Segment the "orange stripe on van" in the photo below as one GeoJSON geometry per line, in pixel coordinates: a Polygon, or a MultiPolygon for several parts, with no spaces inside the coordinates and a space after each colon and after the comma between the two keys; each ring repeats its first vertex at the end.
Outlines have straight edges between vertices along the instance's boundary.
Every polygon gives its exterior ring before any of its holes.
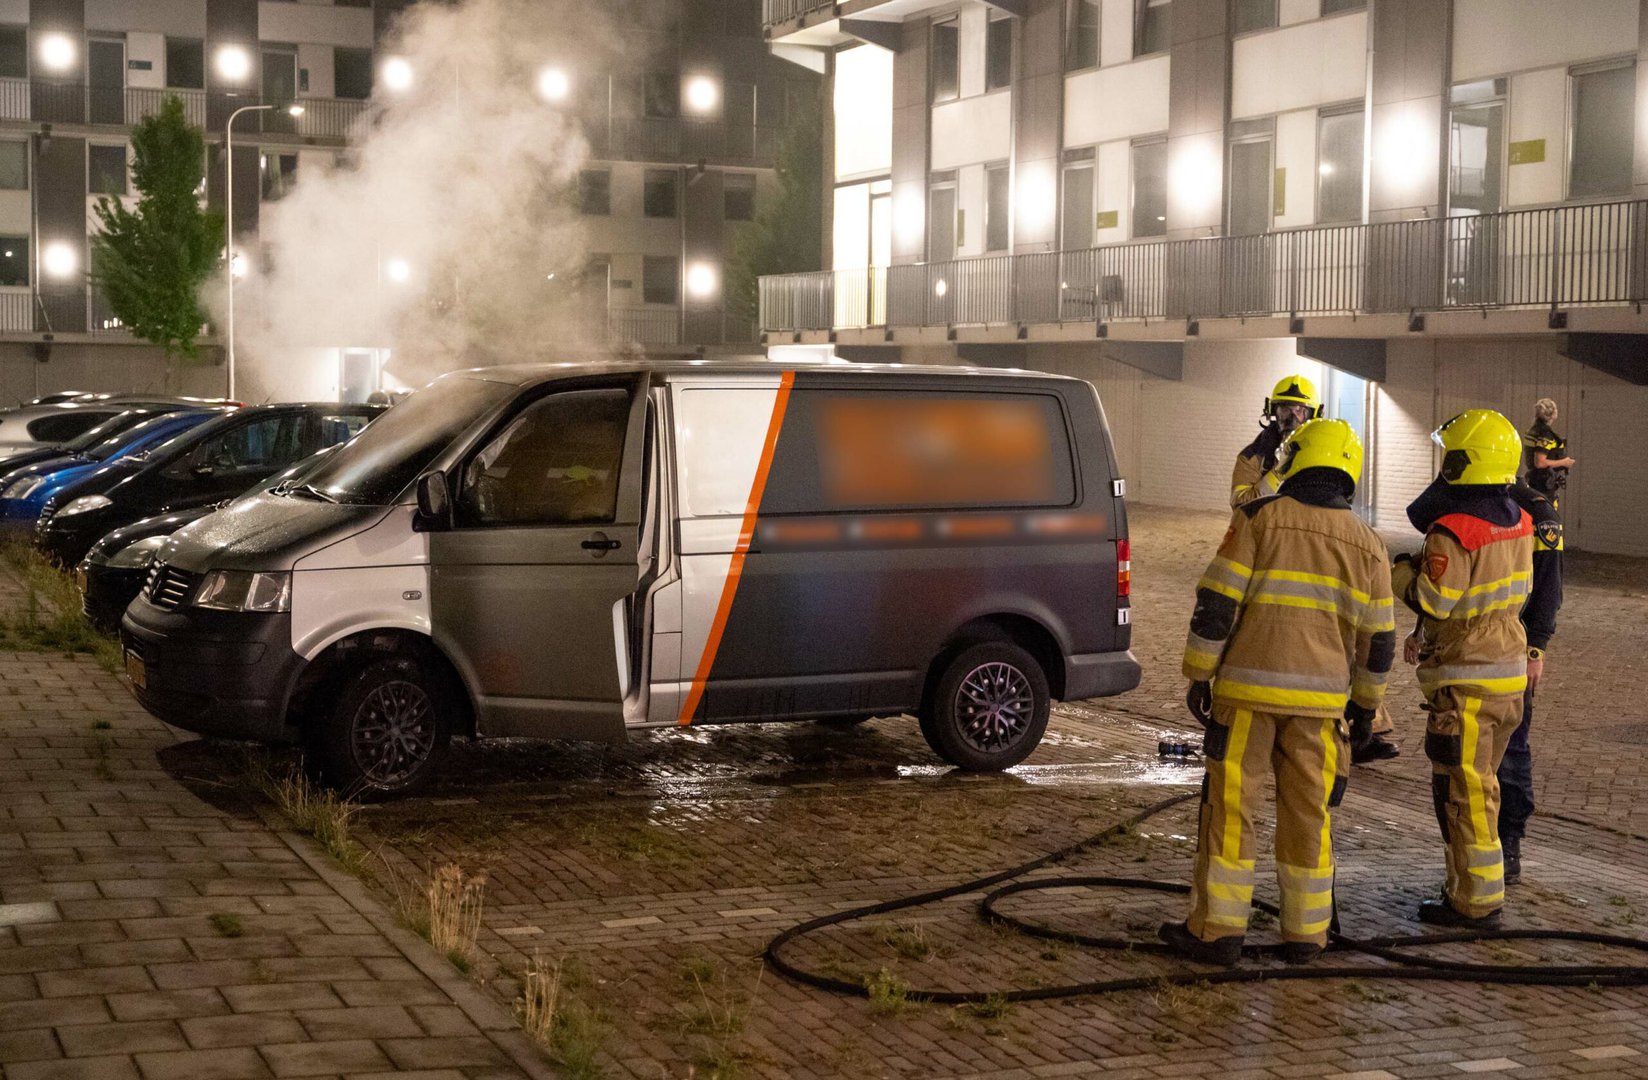
{"type": "Polygon", "coordinates": [[[786,411],[794,376],[794,372],[782,372],[758,465],[744,514],[740,531],[709,634],[687,698],[682,707],[678,721],[683,726],[691,724],[702,698],[724,631],[751,541],[773,458],[773,454],[786,411]]]}

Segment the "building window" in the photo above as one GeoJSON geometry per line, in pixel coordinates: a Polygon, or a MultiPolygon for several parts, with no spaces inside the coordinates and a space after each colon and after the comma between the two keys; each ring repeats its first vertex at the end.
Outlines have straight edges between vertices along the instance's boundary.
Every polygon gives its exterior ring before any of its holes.
{"type": "Polygon", "coordinates": [[[205,85],[204,44],[200,39],[167,38],[165,44],[165,79],[167,87],[183,89],[203,89],[205,85]]]}
{"type": "Polygon", "coordinates": [[[650,118],[676,118],[680,113],[680,79],[678,73],[671,71],[656,71],[646,73],[643,78],[643,104],[644,116],[650,118]]]}
{"type": "Polygon", "coordinates": [[[1066,151],[1062,173],[1061,248],[1066,251],[1085,250],[1093,245],[1095,226],[1094,199],[1094,151],[1091,147],[1077,150],[1066,151]]]}
{"type": "Polygon", "coordinates": [[[27,78],[29,73],[28,64],[27,28],[23,26],[9,25],[0,27],[0,77],[17,78],[27,78]]]}
{"type": "Polygon", "coordinates": [[[1322,0],[1322,15],[1326,16],[1342,12],[1362,9],[1366,7],[1367,0],[1322,0]]]}
{"type": "Polygon", "coordinates": [[[646,256],[643,260],[643,302],[651,304],[677,304],[679,292],[679,260],[669,257],[646,256]]]}
{"type": "Polygon", "coordinates": [[[1276,26],[1278,18],[1277,0],[1236,0],[1233,13],[1235,34],[1272,28],[1276,26]]]}
{"type": "Polygon", "coordinates": [[[952,171],[932,174],[930,180],[928,226],[928,262],[942,262],[952,260],[957,256],[959,245],[965,242],[961,216],[958,211],[956,174],[952,171]]]}
{"type": "Polygon", "coordinates": [[[0,190],[26,190],[29,185],[29,167],[28,144],[20,141],[0,141],[0,190]]]}
{"type": "Polygon", "coordinates": [[[1362,212],[1364,113],[1358,109],[1350,112],[1325,113],[1320,116],[1318,136],[1317,221],[1321,223],[1361,222],[1362,212]]]}
{"type": "Polygon", "coordinates": [[[1449,215],[1497,212],[1501,207],[1502,175],[1505,163],[1504,144],[1504,122],[1506,78],[1453,86],[1451,93],[1449,164],[1449,215]]]}
{"type": "Polygon", "coordinates": [[[985,89],[991,91],[1010,86],[1013,73],[1013,19],[1004,17],[988,21],[986,40],[985,89]]]}
{"type": "Polygon", "coordinates": [[[1066,71],[1075,71],[1097,66],[1099,62],[1100,0],[1067,0],[1066,23],[1066,71]]]}
{"type": "Polygon", "coordinates": [[[991,252],[1000,252],[1008,250],[1010,243],[1010,174],[1007,165],[987,166],[985,173],[986,185],[985,223],[985,250],[991,252]]]}
{"type": "Polygon", "coordinates": [[[260,159],[262,198],[266,201],[277,201],[289,193],[296,182],[299,164],[299,156],[295,153],[264,153],[260,159]]]}
{"type": "Polygon", "coordinates": [[[25,287],[29,285],[29,239],[23,236],[0,236],[0,286],[25,287]]]}
{"type": "Polygon", "coordinates": [[[753,220],[755,216],[756,192],[756,178],[754,174],[744,173],[726,173],[724,177],[724,216],[727,221],[744,222],[753,220]]]}
{"type": "Polygon", "coordinates": [[[1635,107],[1635,65],[1628,64],[1573,73],[1569,197],[1580,198],[1630,193],[1632,188],[1633,122],[1635,107]]]}
{"type": "Polygon", "coordinates": [[[1170,29],[1171,7],[1170,0],[1135,0],[1135,26],[1134,55],[1138,57],[1166,51],[1171,45],[1170,29]]]}
{"type": "Polygon", "coordinates": [[[583,169],[579,175],[579,209],[581,214],[592,216],[608,216],[611,212],[611,175],[608,169],[583,169]]]}
{"type": "Polygon", "coordinates": [[[122,196],[127,193],[127,154],[125,145],[101,145],[93,144],[88,146],[88,193],[95,194],[122,196]]]}
{"type": "Polygon", "coordinates": [[[1167,146],[1164,139],[1134,144],[1132,148],[1132,236],[1137,237],[1156,237],[1166,235],[1166,186],[1167,146]]]}
{"type": "Polygon", "coordinates": [[[959,25],[957,19],[952,18],[943,22],[934,23],[931,29],[931,60],[932,102],[940,102],[952,100],[959,96],[959,25]]]}
{"type": "Polygon", "coordinates": [[[338,47],[334,49],[334,96],[338,98],[362,100],[370,97],[373,89],[373,58],[371,50],[338,47]]]}
{"type": "Polygon", "coordinates": [[[677,212],[676,205],[676,174],[671,170],[650,169],[645,171],[643,197],[643,208],[645,216],[652,218],[674,218],[677,212]]]}

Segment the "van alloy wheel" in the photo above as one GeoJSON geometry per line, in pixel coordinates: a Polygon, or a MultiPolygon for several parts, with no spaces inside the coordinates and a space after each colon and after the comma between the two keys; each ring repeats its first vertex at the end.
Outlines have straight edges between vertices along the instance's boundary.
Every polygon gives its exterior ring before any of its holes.
{"type": "Polygon", "coordinates": [[[377,685],[358,707],[353,724],[352,740],[355,757],[368,781],[384,787],[397,787],[406,782],[430,757],[436,746],[436,727],[433,703],[423,688],[403,679],[377,685]]]}
{"type": "Polygon", "coordinates": [[[983,753],[996,753],[1015,744],[1029,729],[1035,706],[1035,694],[1025,674],[1009,663],[992,662],[977,666],[963,678],[956,692],[954,706],[962,737],[969,746],[983,753]]]}

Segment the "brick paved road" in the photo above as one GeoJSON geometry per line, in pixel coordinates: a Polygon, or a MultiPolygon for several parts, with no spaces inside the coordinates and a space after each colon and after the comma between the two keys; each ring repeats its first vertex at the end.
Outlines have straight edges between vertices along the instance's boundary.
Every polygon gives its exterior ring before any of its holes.
{"type": "MultiPolygon", "coordinates": [[[[1142,509],[1135,512],[1136,643],[1148,675],[1140,690],[1119,699],[1061,706],[1037,755],[1007,777],[963,777],[940,768],[906,719],[841,730],[813,724],[647,734],[624,747],[512,744],[459,748],[449,778],[427,797],[367,811],[368,831],[409,877],[450,860],[490,876],[481,975],[497,1003],[514,998],[513,976],[534,956],[566,961],[565,1000],[599,1018],[564,1049],[591,1049],[604,1076],[918,1077],[1213,1076],[1225,1077],[1648,1076],[1648,991],[1509,988],[1347,981],[1140,992],[1103,999],[964,1009],[843,999],[794,986],[760,968],[758,952],[773,932],[802,918],[969,878],[1077,839],[1134,808],[1194,787],[1197,770],[1154,760],[1157,737],[1186,735],[1177,665],[1193,580],[1224,527],[1220,516],[1142,509]]],[[[1648,930],[1648,808],[1639,801],[1648,723],[1628,684],[1648,645],[1648,563],[1579,558],[1542,699],[1537,742],[1544,817],[1534,823],[1524,884],[1513,892],[1510,925],[1648,930]]],[[[204,817],[212,832],[167,857],[196,862],[195,844],[240,847],[181,897],[156,896],[137,917],[58,909],[131,937],[125,918],[143,919],[198,964],[252,940],[214,941],[197,905],[260,869],[294,896],[328,887],[256,822],[202,806],[156,770],[213,776],[211,753],[171,746],[159,726],[135,717],[115,682],[89,665],[74,665],[69,705],[19,681],[55,661],[0,656],[2,733],[0,806],[13,821],[47,798],[11,783],[16,770],[98,801],[105,814],[204,817]],[[97,780],[88,729],[95,714],[117,722],[116,784],[97,780]]],[[[985,927],[965,898],[900,916],[831,930],[796,946],[792,955],[839,977],[936,988],[1028,986],[1169,971],[1155,958],[1036,943],[985,927]]],[[[1396,683],[1408,756],[1357,774],[1338,823],[1344,923],[1355,933],[1415,933],[1412,909],[1441,879],[1441,856],[1418,747],[1417,691],[1406,673],[1396,683]]],[[[1072,892],[1025,896],[1011,910],[1075,929],[1146,936],[1179,906],[1168,897],[1072,892]]],[[[1190,858],[1188,806],[1082,857],[1073,872],[1184,880],[1190,858]]],[[[19,1060],[8,1038],[66,1054],[70,1044],[47,1032],[37,1001],[54,971],[15,976],[7,963],[53,923],[0,929],[0,1000],[27,999],[0,1007],[0,1061],[19,1060]]],[[[0,901],[33,903],[51,872],[105,861],[92,846],[51,858],[14,826],[0,832],[0,874],[33,873],[21,886],[0,876],[0,901]]],[[[1557,944],[1458,947],[1451,955],[1490,964],[1619,960],[1557,944]]],[[[284,961],[314,933],[349,933],[318,914],[319,925],[266,927],[284,961]]],[[[329,985],[342,1004],[365,1005],[373,983],[298,979],[282,970],[276,987],[329,985]]],[[[165,990],[73,990],[70,999],[172,1002],[165,990]]],[[[312,1040],[336,1035],[277,998],[268,1003],[312,1040]]],[[[91,942],[60,955],[70,968],[117,966],[91,942]]],[[[224,1017],[242,1005],[223,988],[200,996],[224,1017]]],[[[163,1014],[160,1029],[188,1039],[211,1037],[163,1014]]],[[[404,1010],[433,1037],[437,1013],[404,1010]]],[[[107,1028],[51,1012],[54,1026],[107,1028]]],[[[69,820],[64,831],[123,837],[69,820]]],[[[153,1072],[170,1064],[128,1047],[153,1072]]],[[[261,893],[239,898],[264,912],[261,893]]]]}

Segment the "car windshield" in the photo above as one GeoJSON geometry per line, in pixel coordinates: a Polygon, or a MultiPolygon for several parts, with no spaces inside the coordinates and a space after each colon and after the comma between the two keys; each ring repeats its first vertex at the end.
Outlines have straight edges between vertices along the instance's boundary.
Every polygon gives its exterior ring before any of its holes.
{"type": "Polygon", "coordinates": [[[472,376],[448,377],[431,384],[379,417],[304,478],[306,484],[338,502],[361,505],[389,505],[451,441],[481,415],[514,392],[517,386],[472,376]]]}
{"type": "Polygon", "coordinates": [[[112,436],[126,431],[140,421],[145,414],[137,411],[129,411],[110,418],[64,444],[64,451],[70,453],[81,453],[89,451],[112,436]]]}
{"type": "Polygon", "coordinates": [[[121,449],[150,434],[158,428],[176,422],[177,415],[163,415],[150,418],[136,425],[105,438],[85,452],[86,456],[96,461],[104,461],[118,453],[121,449]]]}

